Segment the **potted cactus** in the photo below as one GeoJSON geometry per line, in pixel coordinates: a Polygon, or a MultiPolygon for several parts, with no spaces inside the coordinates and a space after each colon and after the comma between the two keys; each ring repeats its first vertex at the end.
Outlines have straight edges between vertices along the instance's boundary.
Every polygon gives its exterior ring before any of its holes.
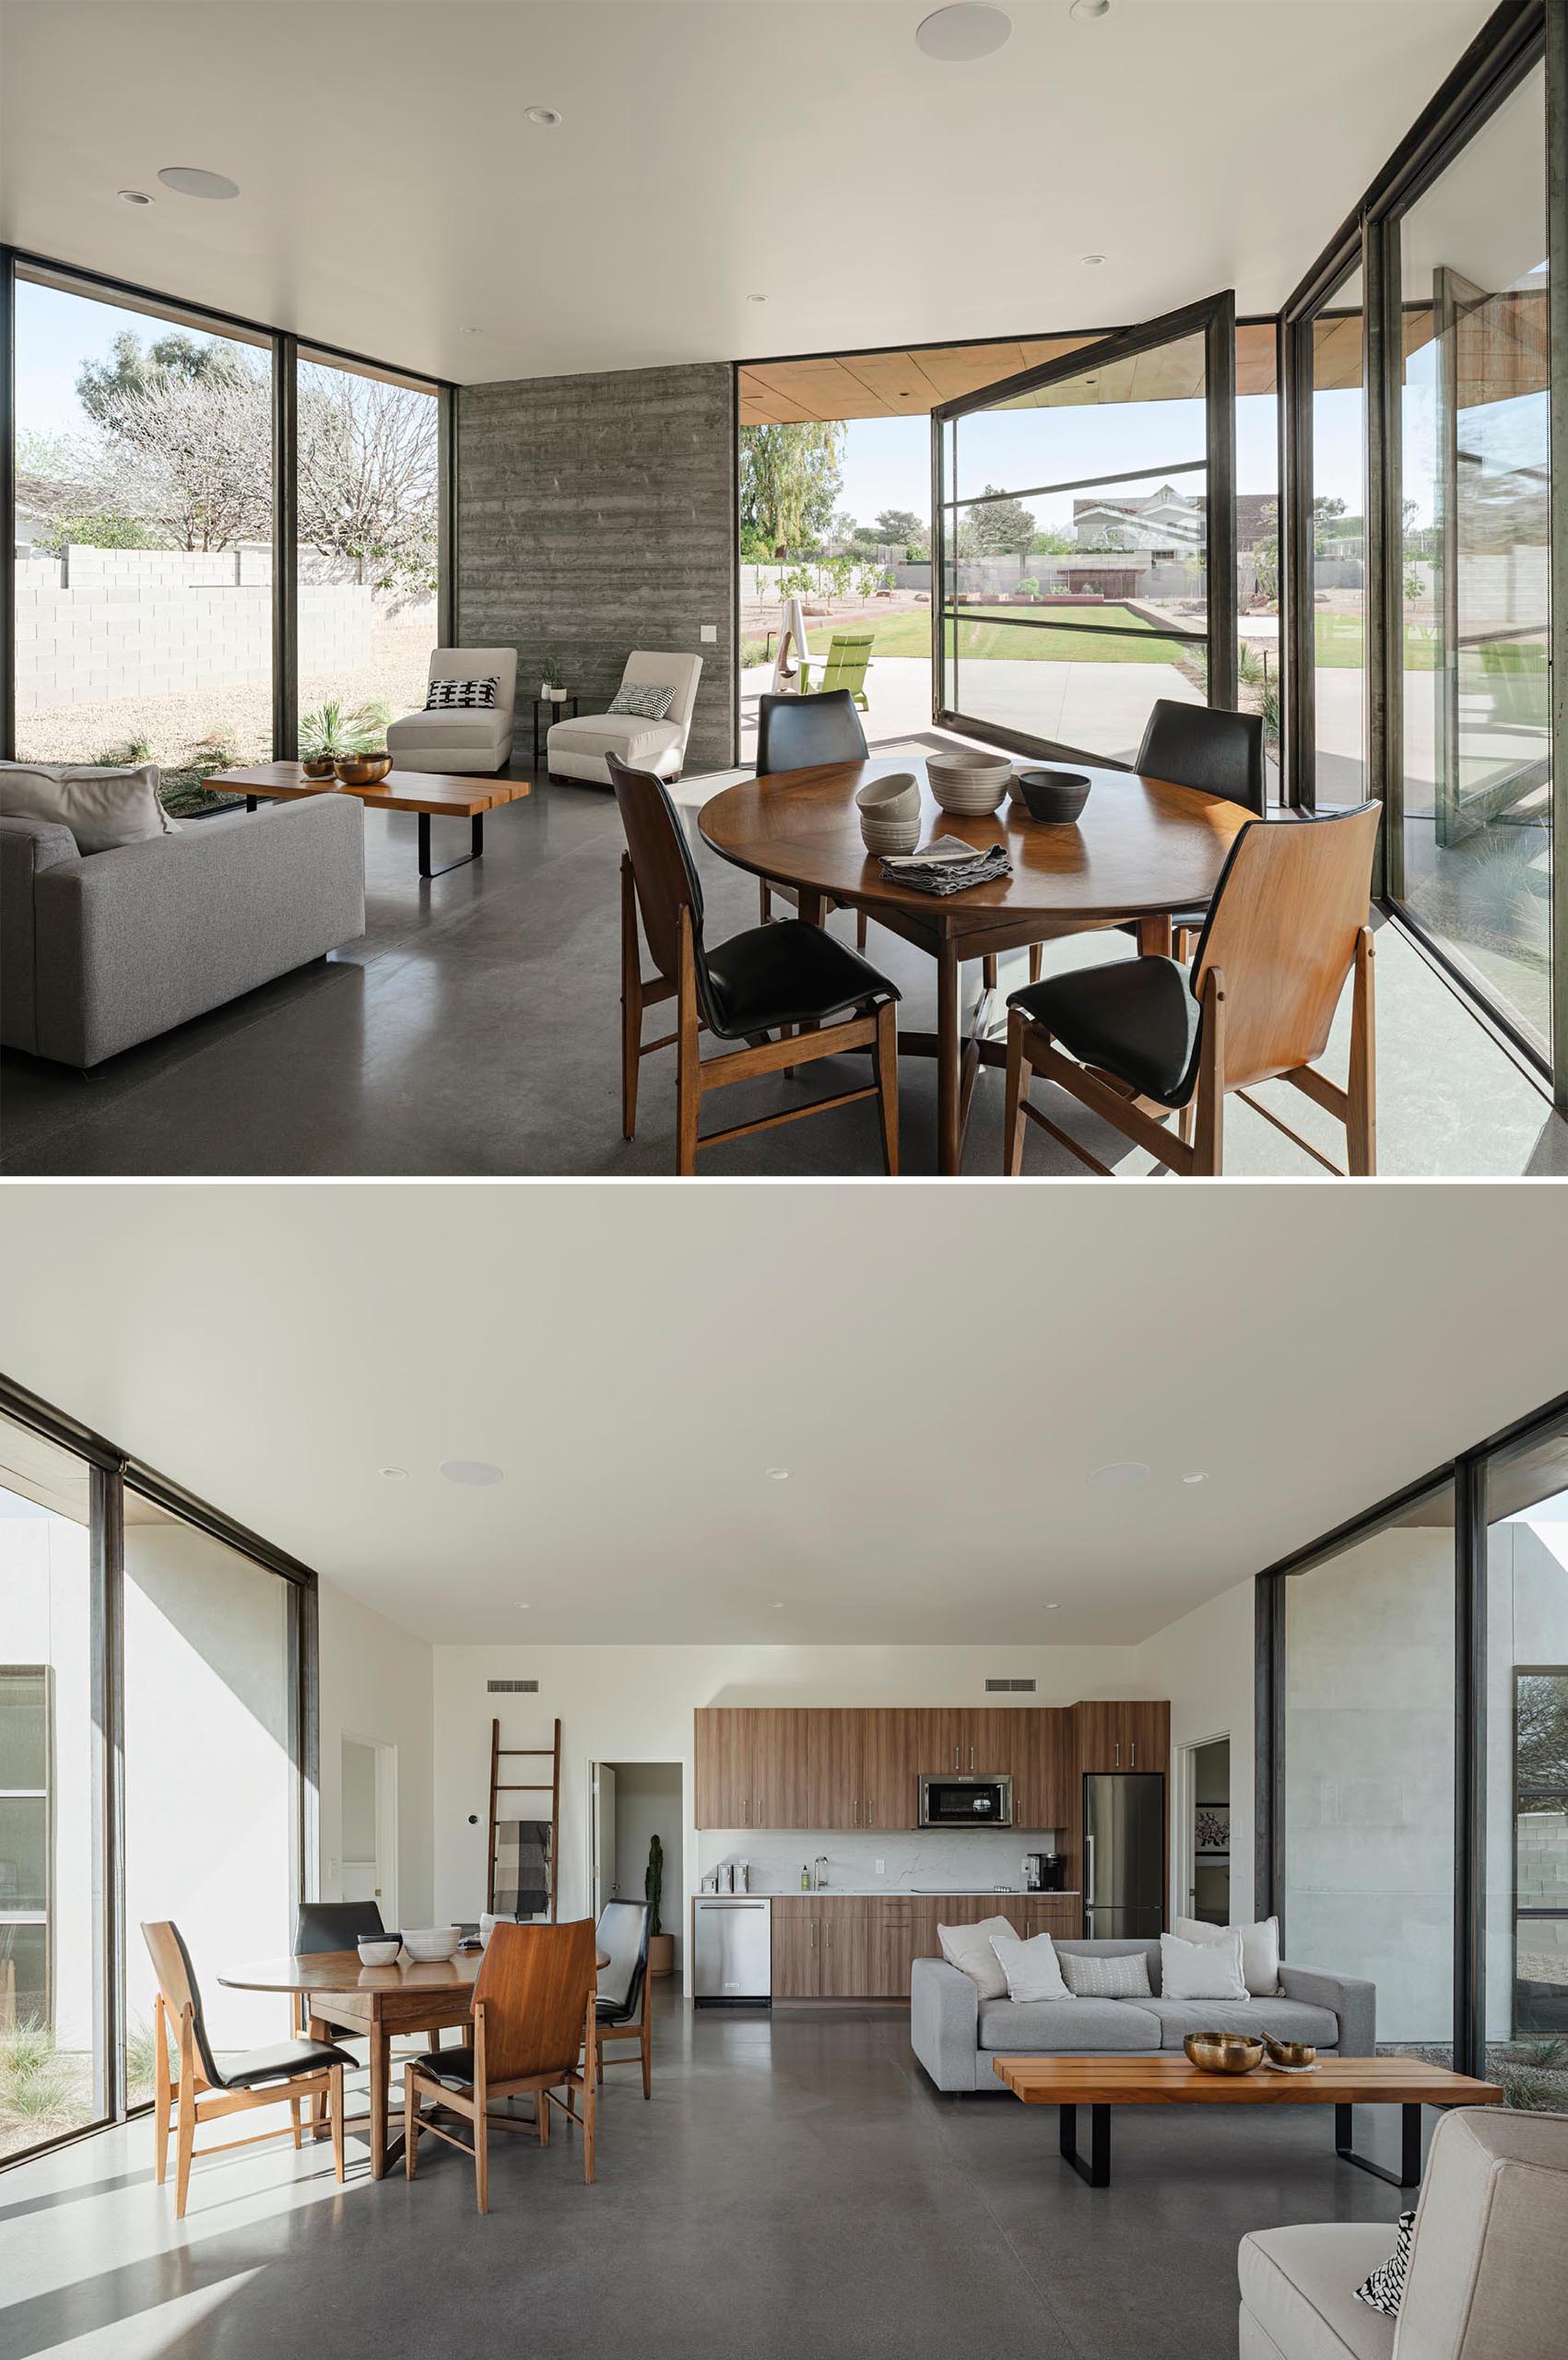
{"type": "Polygon", "coordinates": [[[669,1976],[674,1970],[674,1937],[661,1930],[661,1909],[664,1847],[658,1835],[654,1834],[650,1842],[648,1865],[645,1877],[645,1896],[650,1911],[650,1929],[648,1972],[653,1977],[669,1976]]]}

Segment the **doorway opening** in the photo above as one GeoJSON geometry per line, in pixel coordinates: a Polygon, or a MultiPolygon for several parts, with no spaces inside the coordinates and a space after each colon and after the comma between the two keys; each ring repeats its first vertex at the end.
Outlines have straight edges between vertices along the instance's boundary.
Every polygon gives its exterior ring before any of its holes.
{"type": "Polygon", "coordinates": [[[648,1897],[652,1843],[656,1836],[661,1847],[659,1914],[651,1934],[650,1969],[657,1976],[674,1972],[683,1959],[682,1921],[685,1885],[683,1853],[683,1764],[674,1762],[600,1762],[590,1764],[589,1876],[593,1914],[596,1919],[609,1899],[643,1902],[648,1897]]]}
{"type": "Polygon", "coordinates": [[[1230,1740],[1228,1734],[1181,1747],[1178,1753],[1181,1789],[1178,1816],[1182,1850],[1177,1889],[1184,1894],[1185,1914],[1213,1925],[1227,1926],[1231,1923],[1231,1865],[1230,1844],[1231,1783],[1230,1740]]]}
{"type": "Polygon", "coordinates": [[[376,1901],[386,1927],[399,1925],[396,1867],[396,1746],[345,1733],[341,1737],[339,1896],[346,1901],[376,1901]]]}

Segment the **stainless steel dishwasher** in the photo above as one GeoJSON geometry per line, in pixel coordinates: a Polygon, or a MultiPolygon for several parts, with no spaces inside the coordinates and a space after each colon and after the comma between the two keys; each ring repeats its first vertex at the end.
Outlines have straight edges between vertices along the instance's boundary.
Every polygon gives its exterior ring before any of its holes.
{"type": "Polygon", "coordinates": [[[771,2006],[771,1902],[767,1897],[699,1894],[694,1900],[694,2000],[697,2005],[771,2006]]]}

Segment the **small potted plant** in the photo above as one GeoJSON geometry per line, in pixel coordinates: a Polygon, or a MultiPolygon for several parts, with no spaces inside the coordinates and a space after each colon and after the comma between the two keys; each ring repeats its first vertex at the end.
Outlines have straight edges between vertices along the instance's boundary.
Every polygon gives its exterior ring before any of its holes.
{"type": "Polygon", "coordinates": [[[545,656],[540,696],[558,704],[565,701],[568,691],[564,685],[565,667],[561,658],[553,654],[545,656]]]}
{"type": "Polygon", "coordinates": [[[674,1970],[674,1936],[661,1930],[661,1906],[663,1867],[663,1848],[661,1839],[654,1834],[650,1842],[648,1865],[645,1877],[645,1896],[650,1911],[648,1973],[653,1977],[668,1977],[674,1970]]]}
{"type": "Polygon", "coordinates": [[[385,726],[390,716],[386,706],[371,702],[350,712],[337,699],[327,699],[320,708],[301,717],[298,729],[299,752],[303,774],[315,780],[346,775],[344,765],[356,772],[354,783],[366,785],[391,769],[391,759],[385,752],[385,726]]]}

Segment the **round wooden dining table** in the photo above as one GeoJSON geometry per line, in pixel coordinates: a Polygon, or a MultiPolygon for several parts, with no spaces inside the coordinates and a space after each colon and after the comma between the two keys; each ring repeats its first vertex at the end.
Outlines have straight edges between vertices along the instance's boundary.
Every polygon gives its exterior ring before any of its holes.
{"type": "Polygon", "coordinates": [[[935,1055],[937,1064],[937,1168],[945,1175],[958,1174],[973,1088],[979,1065],[1005,1063],[1005,1023],[992,1000],[996,955],[1072,932],[1136,923],[1141,951],[1170,954],[1173,913],[1208,903],[1234,837],[1254,815],[1238,804],[1136,773],[1073,762],[1059,765],[1089,775],[1092,785],[1082,814],[1075,823],[1041,823],[1010,801],[985,819],[960,819],[941,809],[931,794],[923,760],[897,756],[765,775],[718,792],[700,809],[700,832],[713,852],[744,869],[795,889],[800,918],[819,925],[830,902],[858,910],[937,960],[937,1033],[900,1031],[900,1054],[935,1055]],[[936,836],[956,837],[979,849],[1005,841],[1013,874],[942,898],[890,884],[863,845],[855,796],[868,780],[899,772],[914,773],[922,788],[922,845],[936,836]],[[967,1040],[961,1039],[961,965],[976,956],[984,962],[984,982],[967,1040]]]}
{"type": "MultiPolygon", "coordinates": [[[[483,1963],[483,1951],[460,1951],[447,1961],[417,1963],[405,1953],[388,1966],[366,1966],[353,1949],[276,1957],[220,1973],[216,1979],[223,1988],[305,1997],[311,2037],[326,2040],[336,2031],[369,2039],[371,2177],[379,2179],[402,2153],[402,2139],[389,2140],[390,2043],[394,2035],[435,2034],[449,2026],[463,2026],[470,2018],[473,1988],[483,1963]]],[[[595,1960],[599,1970],[609,1965],[609,1953],[598,1948],[595,1960]]]]}

